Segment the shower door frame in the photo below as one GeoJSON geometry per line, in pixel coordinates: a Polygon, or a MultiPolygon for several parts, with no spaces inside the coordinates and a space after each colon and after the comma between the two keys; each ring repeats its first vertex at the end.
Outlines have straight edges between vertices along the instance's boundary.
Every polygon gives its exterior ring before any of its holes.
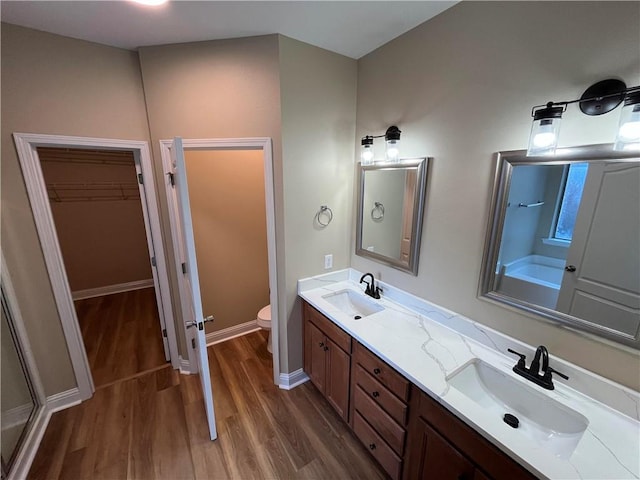
{"type": "Polygon", "coordinates": [[[36,363],[29,342],[24,322],[21,315],[12,281],[3,252],[0,252],[1,260],[1,282],[11,316],[11,321],[19,346],[21,355],[29,375],[27,381],[31,384],[32,390],[35,395],[36,410],[30,425],[27,426],[27,432],[22,436],[21,443],[17,446],[18,450],[11,468],[7,473],[7,480],[26,478],[53,411],[48,406],[44,390],[38,372],[36,363]]]}

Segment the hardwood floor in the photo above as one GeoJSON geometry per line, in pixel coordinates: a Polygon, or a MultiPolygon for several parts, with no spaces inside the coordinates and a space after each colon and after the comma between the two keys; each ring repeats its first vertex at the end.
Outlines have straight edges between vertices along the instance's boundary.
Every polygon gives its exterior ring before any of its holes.
{"type": "Polygon", "coordinates": [[[208,351],[219,437],[214,443],[209,440],[198,375],[184,376],[168,367],[98,389],[93,398],[79,405],[53,415],[29,474],[29,479],[263,479],[384,479],[385,475],[345,424],[309,382],[290,391],[281,390],[272,383],[272,359],[266,348],[266,331],[260,331],[210,347],[208,351]]]}
{"type": "Polygon", "coordinates": [[[75,301],[75,306],[91,370],[96,387],[100,387],[145,371],[166,365],[154,288],[146,288],[137,290],[75,301]]]}

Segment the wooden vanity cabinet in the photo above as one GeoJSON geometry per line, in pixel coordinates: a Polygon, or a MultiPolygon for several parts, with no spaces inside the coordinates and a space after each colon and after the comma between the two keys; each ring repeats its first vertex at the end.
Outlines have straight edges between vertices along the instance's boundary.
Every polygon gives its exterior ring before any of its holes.
{"type": "Polygon", "coordinates": [[[349,422],[349,394],[351,359],[351,337],[337,326],[304,301],[303,307],[304,325],[304,369],[313,383],[345,421],[349,422]]]}
{"type": "Polygon", "coordinates": [[[307,303],[303,301],[304,333],[304,369],[313,383],[345,421],[392,480],[532,480],[536,478],[432,398],[417,387],[307,303]]]}
{"type": "Polygon", "coordinates": [[[352,427],[354,432],[393,480],[401,479],[408,422],[408,403],[411,383],[365,347],[354,340],[354,350],[352,358],[351,411],[352,427]]]}
{"type": "Polygon", "coordinates": [[[425,480],[429,479],[448,480],[532,480],[536,478],[442,406],[415,386],[412,386],[408,440],[407,444],[406,465],[403,476],[404,480],[425,480]]]}

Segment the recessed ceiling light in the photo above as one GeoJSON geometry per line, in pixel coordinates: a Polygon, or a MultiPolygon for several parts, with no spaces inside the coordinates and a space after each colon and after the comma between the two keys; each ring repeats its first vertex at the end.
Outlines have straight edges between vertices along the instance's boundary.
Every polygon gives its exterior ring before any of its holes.
{"type": "Polygon", "coordinates": [[[142,5],[151,6],[158,6],[164,4],[168,2],[168,0],[129,0],[131,1],[142,5]]]}

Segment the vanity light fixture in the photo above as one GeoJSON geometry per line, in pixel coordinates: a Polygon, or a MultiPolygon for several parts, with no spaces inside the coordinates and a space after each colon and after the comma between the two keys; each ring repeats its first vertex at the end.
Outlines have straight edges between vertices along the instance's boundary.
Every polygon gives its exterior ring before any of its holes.
{"type": "Polygon", "coordinates": [[[594,116],[604,114],[613,110],[624,101],[624,106],[621,113],[619,126],[613,150],[640,150],[640,86],[631,87],[627,88],[623,81],[616,79],[608,79],[596,83],[590,86],[579,99],[568,101],[553,102],[551,101],[544,105],[539,105],[532,108],[533,122],[526,156],[554,155],[556,150],[561,118],[569,104],[579,103],[580,109],[585,115],[594,116]]]}
{"type": "Polygon", "coordinates": [[[361,138],[361,164],[366,166],[374,163],[373,143],[375,138],[385,138],[386,146],[386,160],[390,162],[395,162],[399,161],[399,151],[401,130],[396,126],[390,126],[386,131],[384,135],[375,135],[377,136],[367,135],[361,138]]]}

